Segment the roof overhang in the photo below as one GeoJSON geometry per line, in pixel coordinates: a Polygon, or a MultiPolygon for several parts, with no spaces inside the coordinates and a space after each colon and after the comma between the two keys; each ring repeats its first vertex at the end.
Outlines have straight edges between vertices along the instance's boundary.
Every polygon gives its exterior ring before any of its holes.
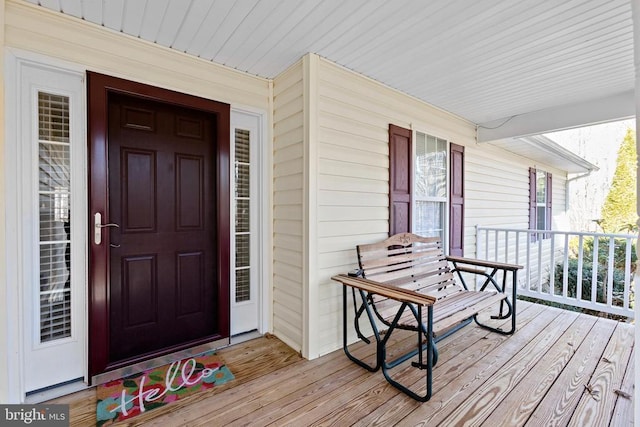
{"type": "Polygon", "coordinates": [[[617,94],[613,94],[603,98],[550,108],[544,110],[521,114],[478,125],[477,137],[479,142],[486,142],[503,139],[551,132],[631,118],[635,116],[635,91],[631,90],[617,94]]]}
{"type": "Polygon", "coordinates": [[[549,138],[542,135],[536,135],[518,138],[509,138],[491,142],[491,145],[493,145],[520,156],[528,158],[536,162],[546,165],[571,173],[586,173],[598,170],[600,168],[561,146],[549,138]]]}

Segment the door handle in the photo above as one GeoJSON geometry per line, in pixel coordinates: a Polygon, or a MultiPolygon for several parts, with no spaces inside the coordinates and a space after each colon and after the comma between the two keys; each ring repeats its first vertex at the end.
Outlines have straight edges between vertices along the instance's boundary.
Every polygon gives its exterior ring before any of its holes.
{"type": "Polygon", "coordinates": [[[102,242],[102,228],[114,227],[119,228],[119,225],[115,223],[102,224],[102,217],[101,213],[97,212],[94,215],[94,243],[99,246],[102,242]]]}

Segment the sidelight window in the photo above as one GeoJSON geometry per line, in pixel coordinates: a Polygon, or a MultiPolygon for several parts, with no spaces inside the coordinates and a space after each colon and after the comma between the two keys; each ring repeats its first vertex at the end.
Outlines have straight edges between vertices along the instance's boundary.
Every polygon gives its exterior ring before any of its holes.
{"type": "Polygon", "coordinates": [[[251,261],[250,257],[251,251],[251,233],[250,224],[251,214],[250,191],[251,175],[250,152],[250,131],[236,128],[235,133],[235,211],[235,239],[236,243],[235,256],[235,271],[236,275],[235,298],[236,302],[250,301],[251,297],[250,291],[251,267],[251,261]]]}
{"type": "Polygon", "coordinates": [[[46,342],[71,336],[71,278],[70,191],[71,182],[70,173],[69,97],[38,92],[38,158],[39,180],[38,194],[39,206],[39,239],[40,265],[39,283],[40,319],[40,342],[46,342]]]}

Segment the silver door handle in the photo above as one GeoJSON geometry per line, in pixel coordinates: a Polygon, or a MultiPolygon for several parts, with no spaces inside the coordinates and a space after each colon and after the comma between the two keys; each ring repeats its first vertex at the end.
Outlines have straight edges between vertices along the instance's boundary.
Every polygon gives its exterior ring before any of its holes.
{"type": "Polygon", "coordinates": [[[102,228],[114,227],[119,228],[119,225],[115,223],[102,224],[102,217],[101,213],[97,212],[94,215],[94,243],[99,246],[102,242],[102,228]]]}

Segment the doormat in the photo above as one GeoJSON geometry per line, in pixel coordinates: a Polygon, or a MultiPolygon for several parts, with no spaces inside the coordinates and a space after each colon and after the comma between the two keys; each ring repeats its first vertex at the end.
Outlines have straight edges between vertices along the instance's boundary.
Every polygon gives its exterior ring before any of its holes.
{"type": "Polygon", "coordinates": [[[233,374],[225,365],[222,359],[213,352],[208,352],[194,357],[185,359],[166,365],[106,383],[97,387],[96,391],[97,403],[97,427],[129,419],[147,411],[161,407],[195,393],[210,389],[234,379],[233,374]]]}

